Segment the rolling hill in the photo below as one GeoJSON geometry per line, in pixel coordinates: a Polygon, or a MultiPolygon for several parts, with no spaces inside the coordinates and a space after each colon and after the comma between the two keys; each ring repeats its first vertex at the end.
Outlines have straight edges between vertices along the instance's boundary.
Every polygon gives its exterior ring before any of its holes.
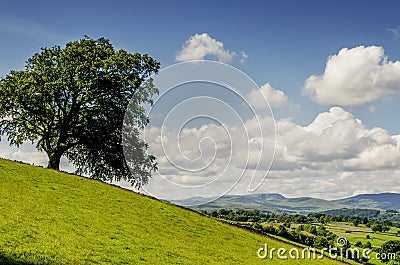
{"type": "MultiPolygon", "coordinates": [[[[0,159],[0,264],[173,264],[266,264],[304,264],[304,260],[283,260],[275,259],[266,261],[257,257],[257,250],[266,243],[272,248],[284,247],[290,249],[292,245],[267,237],[255,234],[202,215],[198,213],[101,182],[56,171],[27,165],[0,159]]],[[[340,262],[328,259],[321,260],[307,260],[307,264],[341,264],[340,262]]]]}
{"type": "Polygon", "coordinates": [[[350,207],[355,208],[370,208],[388,210],[400,210],[400,194],[394,193],[382,193],[378,194],[363,194],[359,195],[349,198],[335,201],[350,207]]]}
{"type": "Polygon", "coordinates": [[[263,212],[286,213],[294,213],[305,214],[318,212],[322,212],[334,209],[350,208],[351,209],[374,209],[383,211],[386,210],[400,210],[400,194],[394,193],[383,193],[379,194],[363,194],[348,198],[337,200],[327,200],[308,197],[292,198],[287,198],[279,194],[262,194],[240,195],[225,195],[213,201],[204,204],[194,203],[192,202],[210,201],[206,199],[196,198],[196,200],[190,199],[175,201],[173,202],[183,206],[196,205],[192,207],[199,210],[206,210],[210,211],[223,208],[228,209],[258,209],[263,212]]]}

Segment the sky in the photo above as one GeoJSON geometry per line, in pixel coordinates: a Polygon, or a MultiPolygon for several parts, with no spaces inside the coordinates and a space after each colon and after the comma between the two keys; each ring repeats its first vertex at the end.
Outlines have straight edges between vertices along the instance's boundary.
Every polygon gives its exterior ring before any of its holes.
{"type": "MultiPolygon", "coordinates": [[[[400,3],[393,1],[206,1],[24,1],[2,1],[0,12],[0,77],[4,77],[10,70],[22,70],[26,60],[41,48],[59,45],[88,36],[92,38],[107,37],[117,49],[148,54],[160,62],[162,70],[155,80],[161,91],[166,92],[149,111],[151,122],[145,134],[151,152],[158,157],[159,169],[144,190],[157,197],[168,199],[179,199],[196,196],[219,196],[223,194],[280,193],[289,197],[311,196],[328,199],[337,199],[363,193],[400,192],[400,127],[397,114],[400,110],[400,20],[398,14],[400,3]],[[209,60],[196,64],[186,62],[191,60],[209,60]]],[[[0,144],[0,156],[41,165],[47,165],[47,155],[36,152],[33,146],[27,142],[21,148],[9,147],[4,135],[0,144]]],[[[73,167],[64,159],[62,163],[63,169],[71,171],[73,167]]]]}

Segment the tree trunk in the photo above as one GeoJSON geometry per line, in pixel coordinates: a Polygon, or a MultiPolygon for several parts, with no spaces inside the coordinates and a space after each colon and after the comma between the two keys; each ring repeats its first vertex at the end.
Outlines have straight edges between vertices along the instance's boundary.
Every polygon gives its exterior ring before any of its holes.
{"type": "Polygon", "coordinates": [[[59,166],[62,154],[61,152],[57,152],[57,151],[50,154],[48,154],[49,159],[48,164],[48,168],[52,169],[59,170],[59,166]]]}

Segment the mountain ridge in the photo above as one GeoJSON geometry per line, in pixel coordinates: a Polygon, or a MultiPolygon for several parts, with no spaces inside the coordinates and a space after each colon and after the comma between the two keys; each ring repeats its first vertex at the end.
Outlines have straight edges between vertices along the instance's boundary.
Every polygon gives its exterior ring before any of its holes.
{"type": "MultiPolygon", "coordinates": [[[[382,211],[391,210],[400,210],[400,193],[387,192],[372,194],[361,194],[341,199],[328,200],[324,199],[309,197],[287,197],[278,193],[262,193],[246,195],[225,195],[212,201],[204,198],[207,203],[192,204],[194,201],[189,198],[182,200],[175,200],[170,202],[180,205],[194,208],[198,210],[211,210],[224,208],[231,209],[257,209],[265,212],[288,213],[293,213],[306,214],[314,212],[320,212],[330,210],[347,208],[354,209],[373,209],[382,211]]],[[[197,196],[197,202],[201,201],[197,196]]]]}

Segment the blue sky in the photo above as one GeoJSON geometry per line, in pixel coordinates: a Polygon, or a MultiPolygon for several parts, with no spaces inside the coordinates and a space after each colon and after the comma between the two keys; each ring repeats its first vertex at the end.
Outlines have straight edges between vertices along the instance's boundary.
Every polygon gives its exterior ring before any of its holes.
{"type": "MultiPolygon", "coordinates": [[[[102,36],[109,38],[116,47],[149,54],[160,61],[164,67],[174,63],[175,55],[187,39],[196,33],[207,33],[212,37],[223,42],[226,48],[232,51],[245,51],[250,59],[243,65],[235,65],[250,75],[260,85],[268,81],[275,87],[282,89],[288,96],[299,104],[313,105],[297,117],[298,122],[305,124],[311,121],[318,112],[327,108],[314,105],[307,98],[300,95],[304,80],[311,74],[321,73],[328,56],[337,53],[342,47],[353,47],[361,45],[374,45],[383,46],[388,57],[392,60],[398,60],[400,55],[400,39],[396,39],[388,29],[397,27],[400,23],[397,12],[400,3],[393,1],[378,2],[354,1],[335,1],[322,3],[318,1],[252,1],[116,1],[89,1],[82,3],[78,1],[59,2],[43,1],[38,2],[24,1],[6,1],[2,6],[0,13],[0,27],[2,48],[0,52],[0,71],[1,77],[11,69],[20,69],[27,58],[43,46],[62,45],[68,41],[81,38],[85,35],[95,38],[102,36]]],[[[400,132],[389,114],[384,118],[371,117],[375,123],[364,121],[370,126],[382,125],[395,133],[400,132]]],[[[358,115],[363,115],[365,109],[358,108],[354,110],[358,115]]],[[[384,114],[391,112],[383,109],[384,114]]]]}
{"type": "MultiPolygon", "coordinates": [[[[148,53],[165,67],[176,63],[178,54],[195,34],[206,34],[211,39],[222,42],[224,50],[236,54],[229,63],[250,76],[260,86],[269,83],[273,90],[282,91],[287,99],[284,106],[272,107],[277,121],[289,119],[293,125],[306,127],[316,120],[317,115],[325,113],[346,117],[347,113],[362,121],[365,131],[375,127],[384,128],[392,138],[400,134],[400,127],[396,113],[400,112],[396,70],[390,82],[381,76],[381,84],[391,83],[382,89],[382,93],[374,91],[374,86],[370,86],[369,92],[377,97],[371,100],[365,100],[360,104],[341,104],[333,99],[335,95],[319,100],[304,93],[305,82],[313,75],[323,75],[329,56],[337,55],[342,48],[352,49],[361,46],[378,46],[389,61],[394,63],[400,59],[400,20],[398,14],[400,3],[396,1],[187,1],[72,1],[3,1],[0,13],[0,76],[2,77],[12,69],[21,69],[26,59],[43,46],[63,45],[67,42],[81,38],[85,35],[95,38],[103,36],[110,39],[116,48],[122,48],[132,52],[148,53]],[[248,56],[247,60],[240,62],[242,51],[248,56]],[[333,107],[338,107],[337,112],[331,111],[333,107]]],[[[368,146],[353,156],[335,157],[337,163],[359,180],[363,178],[362,171],[370,177],[372,171],[363,167],[355,168],[354,159],[360,159],[375,147],[368,146]]],[[[366,192],[393,191],[393,185],[400,186],[396,176],[379,190],[372,183],[364,188],[350,188],[339,195],[317,193],[317,188],[308,195],[327,197],[343,196],[366,192]]],[[[317,183],[331,179],[333,173],[320,164],[318,173],[314,170],[309,183],[317,183]]],[[[329,80],[322,84],[315,82],[311,85],[324,91],[334,89],[329,80]]],[[[382,166],[382,176],[390,172],[398,172],[398,168],[388,161],[388,167],[382,166]]],[[[299,186],[299,193],[289,191],[289,186],[280,190],[277,185],[275,191],[291,195],[305,194],[299,186]]],[[[283,176],[288,181],[300,178],[287,172],[283,176]]],[[[209,54],[199,59],[218,59],[215,55],[209,54]]],[[[304,155],[294,160],[304,162],[304,155]]],[[[344,92],[349,87],[345,87],[336,93],[344,92]]],[[[354,94],[343,94],[344,98],[354,94]]],[[[12,152],[8,151],[8,156],[13,157],[12,152]]],[[[3,141],[0,147],[6,148],[3,141]]],[[[303,165],[309,169],[313,166],[303,165]]]]}

